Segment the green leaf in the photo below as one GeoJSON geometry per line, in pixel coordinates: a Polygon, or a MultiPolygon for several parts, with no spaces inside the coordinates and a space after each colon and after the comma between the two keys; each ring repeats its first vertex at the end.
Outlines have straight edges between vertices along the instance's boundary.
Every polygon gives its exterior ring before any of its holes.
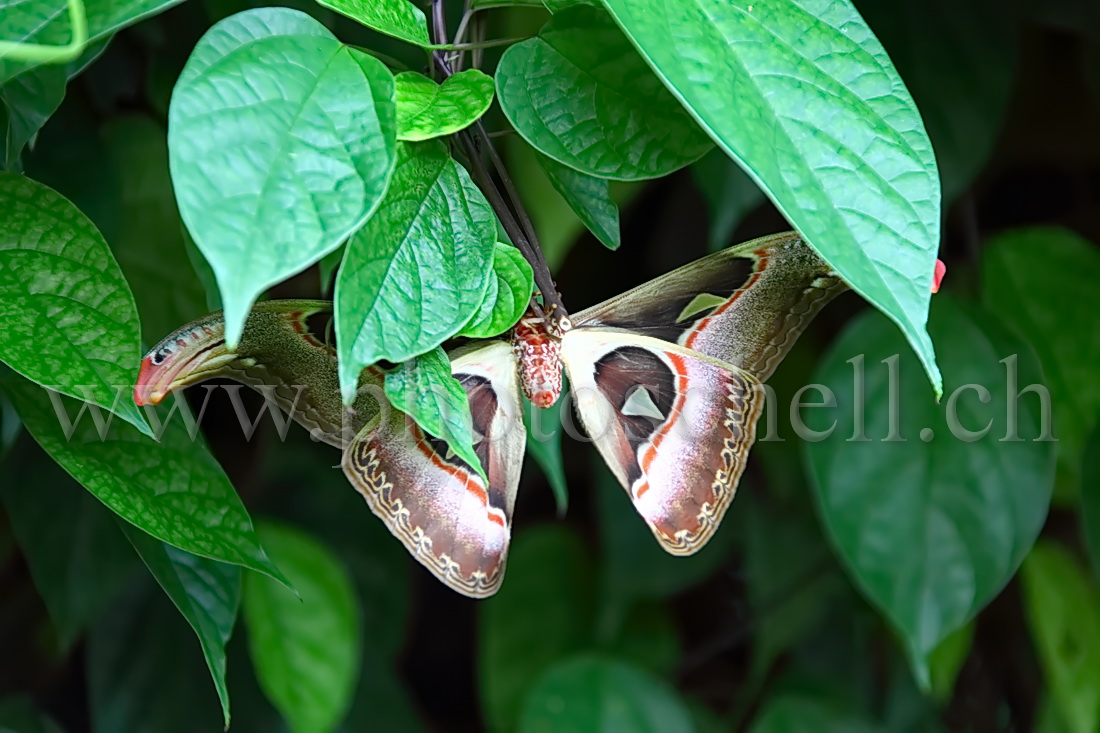
{"type": "Polygon", "coordinates": [[[516,247],[497,242],[493,251],[493,269],[494,277],[490,279],[484,298],[478,311],[460,331],[459,335],[475,338],[489,338],[503,333],[516,324],[525,311],[530,301],[534,286],[532,268],[516,247]]]}
{"type": "Polygon", "coordinates": [[[120,592],[139,566],[130,548],[120,533],[112,514],[36,448],[15,453],[4,469],[9,479],[0,495],[11,522],[12,530],[26,560],[34,583],[48,610],[62,649],[66,651],[120,592]]]}
{"type": "Polygon", "coordinates": [[[448,155],[442,141],[400,144],[390,193],[374,216],[351,239],[336,280],[335,315],[341,386],[346,402],[354,395],[361,369],[383,359],[397,364],[434,348],[458,332],[479,308],[490,279],[493,247],[496,240],[495,215],[464,169],[448,155]]]}
{"type": "Polygon", "coordinates": [[[720,148],[712,151],[691,166],[693,178],[706,200],[711,222],[707,247],[711,251],[717,251],[732,245],[735,231],[745,216],[762,203],[764,194],[751,178],[720,148]]]}
{"type": "Polygon", "coordinates": [[[321,6],[327,7],[379,32],[422,47],[432,47],[428,34],[426,17],[420,9],[406,0],[317,0],[321,6]]]}
{"type": "Polygon", "coordinates": [[[625,599],[667,597],[705,579],[727,561],[737,537],[730,523],[723,525],[703,550],[689,557],[675,557],[662,549],[620,485],[602,462],[594,469],[597,489],[597,505],[601,544],[603,585],[607,593],[625,599]]]}
{"type": "Polygon", "coordinates": [[[936,153],[945,203],[950,204],[963,193],[985,166],[997,142],[1014,83],[1017,60],[1018,17],[997,0],[978,0],[961,4],[946,0],[856,0],[856,7],[882,43],[917,104],[936,153]]]}
{"type": "Polygon", "coordinates": [[[194,554],[253,569],[281,580],[282,576],[260,547],[249,517],[224,472],[202,444],[189,436],[178,417],[164,425],[160,443],[141,435],[128,426],[112,422],[94,407],[53,394],[13,375],[0,376],[0,386],[12,402],[30,435],[74,478],[122,518],[159,539],[194,554]]]}
{"type": "Polygon", "coordinates": [[[823,731],[842,731],[846,733],[874,733],[877,729],[868,721],[860,719],[842,704],[833,704],[807,696],[784,694],[773,697],[762,707],[750,729],[751,733],[819,733],[823,731]]]}
{"type": "Polygon", "coordinates": [[[0,168],[17,171],[18,161],[23,150],[60,105],[64,97],[67,80],[65,66],[50,65],[40,67],[12,79],[0,86],[0,130],[3,134],[3,145],[0,149],[0,168]]]}
{"type": "Polygon", "coordinates": [[[523,699],[536,679],[554,662],[583,649],[590,636],[593,586],[589,553],[576,536],[560,525],[535,527],[519,534],[514,541],[508,561],[508,580],[499,593],[481,604],[479,672],[482,703],[490,729],[496,731],[515,731],[523,699]]]}
{"type": "Polygon", "coordinates": [[[1060,461],[1074,476],[1079,471],[1083,446],[1100,408],[1100,377],[1095,366],[1100,360],[1100,340],[1084,334],[1095,334],[1096,315],[1100,310],[1100,295],[1094,285],[1100,277],[1100,255],[1093,244],[1072,232],[1063,229],[1044,227],[1011,231],[991,239],[982,257],[982,289],[984,302],[1000,316],[1013,324],[1032,345],[1041,362],[1053,404],[1053,413],[1060,461]]]}
{"type": "Polygon", "coordinates": [[[160,733],[187,733],[222,730],[218,701],[206,677],[203,660],[193,634],[176,610],[150,580],[145,578],[131,588],[109,612],[103,614],[88,636],[86,660],[92,731],[156,731],[160,733]]]}
{"type": "MultiPolygon", "coordinates": [[[[616,658],[657,674],[672,673],[680,658],[681,646],[675,621],[664,603],[659,601],[648,600],[635,603],[624,609],[620,622],[609,639],[601,639],[600,650],[616,658]]],[[[606,617],[619,614],[617,603],[612,603],[603,609],[601,622],[606,622],[606,617]]]]}
{"type": "Polygon", "coordinates": [[[769,3],[741,0],[606,0],[606,6],[658,75],[720,147],[741,164],[785,216],[854,289],[898,324],[919,356],[938,396],[943,383],[925,327],[935,260],[940,237],[941,201],[936,161],[916,107],[882,47],[848,0],[781,0],[769,3]]]}
{"type": "Polygon", "coordinates": [[[467,69],[447,78],[441,85],[417,72],[403,72],[395,76],[398,140],[420,141],[455,133],[471,125],[485,113],[491,105],[494,94],[493,79],[477,69],[467,69]]]}
{"type": "MultiPolygon", "coordinates": [[[[943,364],[951,394],[938,406],[927,392],[915,360],[889,322],[870,310],[851,322],[821,363],[813,381],[832,390],[836,408],[791,409],[806,421],[794,427],[804,442],[806,462],[814,484],[821,518],[837,553],[858,587],[889,619],[901,635],[922,687],[928,687],[926,656],[950,633],[963,625],[1000,591],[1034,543],[1048,510],[1053,480],[1053,443],[1040,440],[1040,416],[1033,396],[1016,394],[1042,378],[1037,362],[1028,347],[987,313],[940,294],[932,311],[931,331],[943,346],[943,364]]],[[[823,403],[820,391],[799,396],[802,402],[823,403]]]]}
{"type": "Polygon", "coordinates": [[[536,154],[537,160],[553,186],[592,234],[609,249],[617,250],[621,243],[618,207],[611,198],[609,181],[582,173],[542,154],[536,154]]]}
{"type": "Polygon", "coordinates": [[[518,730],[522,733],[552,733],[570,731],[599,731],[626,730],[638,732],[673,733],[694,731],[692,717],[685,703],[674,690],[658,678],[636,667],[613,659],[594,656],[580,656],[557,664],[544,674],[526,698],[518,730]]]}
{"type": "Polygon", "coordinates": [[[225,679],[226,667],[225,648],[233,629],[241,596],[241,572],[239,567],[196,556],[166,544],[122,521],[121,525],[127,537],[157,581],[196,633],[221,704],[225,728],[230,725],[229,697],[225,679]]]}
{"type": "Polygon", "coordinates": [[[299,530],[287,526],[265,523],[258,528],[265,544],[301,595],[300,599],[286,588],[262,576],[250,575],[245,578],[243,607],[247,625],[251,655],[261,687],[297,733],[332,730],[346,714],[356,682],[360,652],[360,615],[352,584],[345,569],[326,547],[299,530]]]}
{"type": "Polygon", "coordinates": [[[91,401],[116,413],[146,434],[152,435],[143,415],[129,397],[141,355],[138,317],[130,289],[107,245],[92,223],[74,206],[51,189],[17,175],[0,173],[0,210],[5,211],[0,230],[0,359],[29,379],[63,393],[91,401]]]}
{"type": "MultiPolygon", "coordinates": [[[[562,411],[566,400],[562,398],[549,408],[542,409],[524,399],[524,422],[526,430],[526,453],[537,463],[549,482],[554,495],[558,517],[564,517],[568,507],[568,493],[561,445],[562,411]]],[[[569,387],[563,376],[563,395],[569,394],[569,387]]]]}
{"type": "Polygon", "coordinates": [[[1094,575],[1100,579],[1100,424],[1098,424],[1086,444],[1084,464],[1082,474],[1080,501],[1080,519],[1087,552],[1094,575]]]}
{"type": "Polygon", "coordinates": [[[451,363],[445,351],[439,347],[406,362],[385,375],[384,392],[393,406],[409,415],[428,433],[446,442],[451,451],[486,479],[485,470],[474,449],[473,428],[468,398],[465,389],[451,374],[451,363]]]}
{"type": "Polygon", "coordinates": [[[1050,541],[1039,542],[1023,564],[1021,575],[1028,620],[1052,699],[1069,731],[1076,733],[1093,733],[1100,725],[1100,666],[1094,662],[1100,655],[1100,595],[1084,571],[1067,551],[1050,541]]]}
{"type": "Polygon", "coordinates": [[[648,68],[607,14],[598,8],[582,5],[556,13],[536,37],[512,46],[503,54],[496,74],[497,92],[502,110],[517,132],[537,150],[569,167],[594,176],[618,180],[639,180],[664,176],[698,159],[713,145],[648,68]]]}
{"type": "Polygon", "coordinates": [[[176,84],[170,107],[168,141],[172,176],[183,220],[217,276],[226,315],[226,342],[235,346],[252,302],[267,288],[309,266],[336,248],[370,216],[386,192],[394,161],[395,125],[393,77],[379,60],[339,43],[324,26],[301,12],[275,7],[242,12],[215,25],[198,43],[176,84]]]}
{"type": "MultiPolygon", "coordinates": [[[[24,2],[7,2],[4,8],[4,41],[60,46],[65,46],[71,42],[73,34],[66,0],[28,0],[24,2]]],[[[107,38],[120,29],[168,9],[183,0],[83,0],[88,30],[87,48],[99,41],[107,38]]],[[[0,85],[18,75],[40,65],[35,62],[18,61],[11,58],[0,58],[0,85]]]]}
{"type": "Polygon", "coordinates": [[[318,262],[320,286],[321,293],[329,293],[334,285],[333,277],[341,264],[346,250],[346,245],[343,245],[326,255],[318,262]]]}
{"type": "Polygon", "coordinates": [[[932,698],[941,705],[947,705],[955,693],[955,686],[958,676],[972,649],[975,626],[975,622],[972,621],[950,634],[933,650],[928,661],[932,698]]]}
{"type": "Polygon", "coordinates": [[[0,698],[0,733],[63,733],[63,729],[44,713],[36,708],[30,698],[21,695],[0,698]]]}

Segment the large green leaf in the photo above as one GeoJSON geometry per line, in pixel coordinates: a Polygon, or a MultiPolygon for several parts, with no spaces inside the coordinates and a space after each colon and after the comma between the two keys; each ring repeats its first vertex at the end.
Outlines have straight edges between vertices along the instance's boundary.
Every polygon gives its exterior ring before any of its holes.
{"type": "Polygon", "coordinates": [[[67,649],[118,595],[125,583],[140,567],[121,533],[111,512],[78,485],[38,449],[20,450],[4,468],[7,478],[0,497],[11,522],[12,530],[26,560],[37,591],[45,603],[62,649],[67,649]]]}
{"type": "Polygon", "coordinates": [[[328,549],[301,531],[283,525],[265,524],[259,530],[265,544],[300,594],[300,598],[281,585],[259,575],[250,575],[245,579],[243,608],[249,636],[251,656],[262,688],[297,733],[331,730],[346,714],[355,687],[360,650],[360,618],[353,587],[346,571],[328,549]]]}
{"type": "Polygon", "coordinates": [[[518,534],[508,557],[508,579],[498,594],[483,603],[480,619],[480,638],[479,672],[482,703],[490,729],[496,731],[515,731],[523,699],[536,679],[554,662],[582,649],[589,639],[593,608],[591,564],[586,549],[576,536],[560,526],[543,526],[518,534]]]}
{"type": "Polygon", "coordinates": [[[754,0],[606,0],[605,4],[650,65],[719,146],[743,166],[795,228],[799,230],[852,287],[898,324],[919,356],[938,395],[943,383],[925,327],[934,265],[940,237],[940,186],[933,152],[916,107],[880,44],[848,0],[780,0],[763,4],[754,0]]]}
{"type": "Polygon", "coordinates": [[[282,579],[260,546],[249,517],[225,474],[201,442],[189,436],[179,418],[167,422],[159,443],[139,434],[128,426],[107,420],[95,407],[50,393],[16,376],[0,376],[0,387],[10,398],[29,433],[72,476],[122,518],[159,539],[195,554],[252,569],[282,579]]]}
{"type": "Polygon", "coordinates": [[[0,208],[5,212],[0,224],[0,359],[35,382],[106,407],[150,435],[144,416],[129,397],[141,355],[138,317],[130,289],[107,245],[92,223],[74,206],[51,189],[17,175],[0,173],[0,208]]]}
{"type": "Polygon", "coordinates": [[[592,6],[582,5],[556,13],[535,38],[513,45],[502,57],[496,74],[497,92],[502,110],[520,135],[541,152],[562,163],[590,175],[619,180],[637,180],[664,176],[694,161],[712,147],[709,140],[653,74],[605,12],[592,6]]]}
{"type": "Polygon", "coordinates": [[[944,202],[948,205],[968,188],[991,155],[1012,93],[1017,52],[1018,20],[999,0],[974,0],[964,3],[942,0],[855,0],[856,7],[881,41],[912,94],[926,126],[935,151],[943,187],[944,202]]]}
{"type": "Polygon", "coordinates": [[[374,30],[423,47],[431,46],[424,13],[415,5],[407,0],[318,0],[319,4],[342,14],[374,30]]]}
{"type": "Polygon", "coordinates": [[[931,330],[942,345],[950,396],[937,406],[926,389],[917,364],[894,328],[874,311],[866,312],[849,325],[822,362],[813,380],[832,391],[824,401],[816,390],[798,396],[802,402],[832,404],[834,409],[801,410],[805,423],[794,427],[802,438],[823,524],[843,563],[861,590],[892,622],[901,635],[923,687],[927,685],[926,657],[946,635],[963,625],[1005,585],[1036,539],[1048,509],[1053,481],[1053,443],[1040,440],[1040,412],[1027,395],[1016,399],[1018,391],[1042,378],[1031,350],[987,313],[940,294],[932,311],[931,330]]]}
{"type": "Polygon", "coordinates": [[[1090,578],[1068,552],[1051,541],[1038,543],[1023,565],[1021,573],[1029,623],[1053,702],[1068,730],[1074,733],[1092,733],[1100,727],[1100,666],[1095,663],[1100,654],[1100,596],[1090,578]]]}
{"type": "MultiPolygon", "coordinates": [[[[58,46],[68,45],[73,37],[67,0],[4,0],[0,5],[0,13],[4,18],[3,32],[0,40],[58,46]]],[[[88,30],[88,46],[112,35],[115,31],[168,9],[183,0],[83,0],[88,30]]],[[[39,64],[33,62],[18,61],[11,58],[0,58],[0,85],[39,64]]]]}
{"type": "Polygon", "coordinates": [[[490,278],[484,298],[473,318],[460,330],[459,335],[475,338],[486,338],[499,335],[516,324],[525,311],[530,301],[534,285],[532,268],[515,246],[497,242],[493,251],[493,269],[494,277],[490,278]]]}
{"type": "Polygon", "coordinates": [[[465,388],[452,376],[450,361],[445,351],[439,347],[406,362],[385,375],[384,388],[386,396],[394,407],[408,414],[428,433],[445,441],[455,454],[485,477],[485,470],[473,448],[473,429],[469,402],[465,388]]]}
{"type": "Polygon", "coordinates": [[[518,729],[522,733],[564,733],[568,731],[632,731],[636,733],[687,733],[695,729],[687,705],[672,688],[658,678],[639,668],[614,659],[595,656],[581,656],[556,664],[544,674],[526,698],[518,729]]]}
{"type": "Polygon", "coordinates": [[[610,197],[610,183],[607,179],[594,177],[576,170],[544,155],[535,153],[540,165],[554,188],[566,202],[577,216],[601,243],[612,250],[616,250],[621,243],[618,207],[610,197]]]}
{"type": "Polygon", "coordinates": [[[447,78],[442,85],[423,75],[415,72],[400,73],[395,77],[397,122],[397,136],[399,140],[420,141],[455,133],[471,125],[487,111],[493,99],[494,89],[493,79],[477,69],[467,69],[447,78]]]}
{"type": "Polygon", "coordinates": [[[156,731],[160,733],[189,733],[220,730],[223,726],[217,698],[206,677],[203,660],[193,634],[171,603],[150,580],[143,578],[108,612],[103,615],[90,632],[87,645],[86,662],[92,731],[156,731]]]}
{"type": "Polygon", "coordinates": [[[750,729],[751,733],[820,733],[824,731],[834,731],[848,733],[877,733],[878,728],[869,721],[848,710],[844,704],[834,703],[807,695],[784,694],[775,696],[763,705],[750,729]]]}
{"type": "Polygon", "coordinates": [[[450,157],[443,142],[401,143],[390,192],[377,212],[351,239],[338,274],[335,295],[335,315],[341,387],[346,401],[353,397],[362,368],[383,359],[397,363],[435,348],[465,325],[481,305],[492,271],[493,246],[496,241],[495,217],[490,206],[464,169],[450,157]]]}
{"type": "Polygon", "coordinates": [[[230,727],[229,697],[225,679],[226,667],[225,647],[233,630],[241,595],[241,572],[239,567],[200,557],[183,551],[157,540],[127,523],[119,523],[150,571],[197,635],[221,704],[225,727],[230,727]]]}
{"type": "Polygon", "coordinates": [[[243,12],[217,24],[200,40],[176,83],[169,112],[169,149],[171,170],[181,214],[195,241],[214,269],[225,309],[227,342],[236,344],[251,304],[263,290],[312,264],[334,249],[367,219],[384,196],[393,166],[395,135],[394,89],[392,75],[379,60],[341,44],[324,26],[303,13],[287,9],[267,8],[243,12]]]}
{"type": "Polygon", "coordinates": [[[1095,367],[1100,361],[1100,291],[1095,287],[1100,278],[1100,253],[1093,244],[1072,232],[1056,228],[1032,228],[1008,232],[991,239],[982,258],[982,298],[989,307],[1012,324],[1030,341],[1041,361],[1053,404],[1052,409],[1060,459],[1065,467],[1075,476],[1079,470],[1083,445],[1100,409],[1100,371],[1095,367]]]}

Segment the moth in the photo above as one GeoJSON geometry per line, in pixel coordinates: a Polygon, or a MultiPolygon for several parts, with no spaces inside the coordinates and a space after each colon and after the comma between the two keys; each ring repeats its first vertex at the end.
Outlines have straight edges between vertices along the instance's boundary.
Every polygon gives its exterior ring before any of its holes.
{"type": "Polygon", "coordinates": [[[560,397],[563,367],[570,380],[573,405],[587,433],[661,546],[671,554],[690,555],[706,545],[732,502],[764,403],[763,385],[817,312],[847,286],[797,233],[784,233],[756,240],[710,255],[568,318],[548,317],[531,308],[507,337],[476,341],[451,351],[452,373],[468,394],[478,456],[487,480],[387,402],[380,388],[384,372],[374,366],[363,371],[358,398],[349,411],[341,405],[335,349],[312,333],[307,320],[332,308],[324,301],[272,301],[258,304],[249,317],[237,349],[227,349],[221,314],[210,315],[171,334],[144,357],[134,395],[138,405],[160,402],[170,391],[214,377],[228,377],[259,389],[318,438],[343,449],[342,470],[373,511],[421,564],[452,589],[476,599],[493,595],[502,584],[525,445],[521,393],[539,407],[549,407],[560,397]]]}

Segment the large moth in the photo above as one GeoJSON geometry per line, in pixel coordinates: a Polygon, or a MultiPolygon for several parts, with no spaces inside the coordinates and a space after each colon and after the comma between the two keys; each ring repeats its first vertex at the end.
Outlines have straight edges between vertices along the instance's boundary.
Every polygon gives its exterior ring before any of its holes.
{"type": "Polygon", "coordinates": [[[350,482],[414,557],[451,588],[470,597],[489,597],[502,582],[525,444],[521,392],[542,408],[558,400],[563,366],[569,377],[576,411],[587,432],[659,542],[669,553],[691,555],[707,543],[728,509],[744,467],[763,405],[763,385],[815,314],[846,285],[796,233],[768,236],[711,255],[565,319],[542,318],[530,310],[507,338],[474,341],[451,352],[452,372],[468,393],[478,455],[488,481],[400,412],[389,407],[379,388],[383,372],[372,368],[362,372],[359,398],[349,412],[341,405],[334,348],[311,333],[306,319],[332,306],[322,301],[271,301],[255,306],[236,350],[227,350],[219,313],[187,325],[163,340],[143,360],[135,395],[138,404],[158,402],[175,389],[219,375],[261,388],[318,438],[344,449],[342,467],[350,482]]]}

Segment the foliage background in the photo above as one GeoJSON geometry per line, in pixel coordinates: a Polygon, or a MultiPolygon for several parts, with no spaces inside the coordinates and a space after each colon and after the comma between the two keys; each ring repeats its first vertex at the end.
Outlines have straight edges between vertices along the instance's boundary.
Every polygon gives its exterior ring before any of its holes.
{"type": "MultiPolygon", "coordinates": [[[[973,357],[970,324],[992,318],[1002,325],[981,329],[1040,362],[1054,398],[1059,442],[1052,505],[1037,546],[1005,589],[976,582],[970,612],[982,611],[931,655],[927,693],[921,693],[902,630],[960,605],[920,572],[937,561],[935,536],[906,534],[941,507],[935,496],[917,507],[875,502],[904,484],[909,459],[939,465],[935,480],[917,484],[986,497],[964,528],[976,528],[1017,498],[1021,523],[1043,521],[1050,482],[1040,457],[1011,452],[951,453],[949,444],[910,442],[870,496],[831,510],[810,484],[834,444],[760,443],[721,534],[704,553],[684,561],[664,556],[588,445],[564,442],[570,507],[561,519],[545,479],[530,461],[521,486],[507,579],[499,596],[479,604],[449,592],[414,564],[346,484],[335,453],[293,428],[284,444],[268,423],[246,442],[224,393],[217,392],[205,420],[206,440],[238,490],[276,562],[289,525],[304,531],[340,561],[326,592],[345,601],[329,619],[307,613],[286,622],[315,630],[291,671],[322,695],[347,675],[327,670],[310,682],[308,661],[316,657],[359,671],[342,730],[553,730],[564,707],[581,729],[627,717],[629,729],[769,730],[838,729],[1096,730],[1099,713],[1100,604],[1095,573],[1100,542],[1097,440],[1089,438],[1100,403],[1096,275],[1100,270],[1100,53],[1100,19],[1091,3],[1065,1],[1038,6],[866,1],[856,3],[890,53],[925,116],[943,174],[946,216],[941,256],[949,265],[947,292],[934,301],[932,326],[949,391],[970,373],[994,387],[1000,368],[973,357]],[[876,528],[900,540],[880,553],[886,566],[868,569],[857,522],[859,509],[881,511],[876,528]],[[951,483],[972,455],[982,456],[992,480],[951,483]],[[911,625],[896,615],[905,589],[928,590],[911,625]]],[[[146,572],[110,513],[54,465],[4,410],[2,427],[0,557],[0,723],[16,730],[49,729],[48,717],[67,730],[215,730],[222,716],[194,634],[146,572]]],[[[190,2],[121,32],[69,91],[24,162],[27,174],[72,200],[104,233],[136,294],[147,344],[208,309],[207,295],[190,257],[168,179],[165,127],[170,90],[190,50],[211,23],[249,6],[245,2],[190,2]]],[[[504,147],[570,306],[593,304],[705,253],[709,247],[785,229],[783,221],[724,159],[713,156],[667,178],[615,188],[622,205],[622,250],[609,253],[572,217],[523,148],[505,139],[504,147]]],[[[850,355],[905,352],[904,341],[850,294],[826,309],[773,379],[782,404],[809,380],[843,386],[850,355]]],[[[227,648],[234,730],[277,730],[285,724],[259,686],[240,622],[227,648]]],[[[341,39],[400,57],[410,49],[303,2],[300,8],[332,25],[341,39]]],[[[525,36],[542,22],[538,10],[505,13],[496,36],[525,36]]],[[[316,297],[320,280],[315,268],[275,288],[276,297],[316,297]]],[[[919,402],[928,390],[914,363],[906,362],[905,397],[919,402]]],[[[297,730],[324,729],[327,721],[291,717],[297,730]]],[[[245,598],[275,592],[250,579],[245,598]]],[[[882,460],[851,454],[852,468],[882,460]]]]}

